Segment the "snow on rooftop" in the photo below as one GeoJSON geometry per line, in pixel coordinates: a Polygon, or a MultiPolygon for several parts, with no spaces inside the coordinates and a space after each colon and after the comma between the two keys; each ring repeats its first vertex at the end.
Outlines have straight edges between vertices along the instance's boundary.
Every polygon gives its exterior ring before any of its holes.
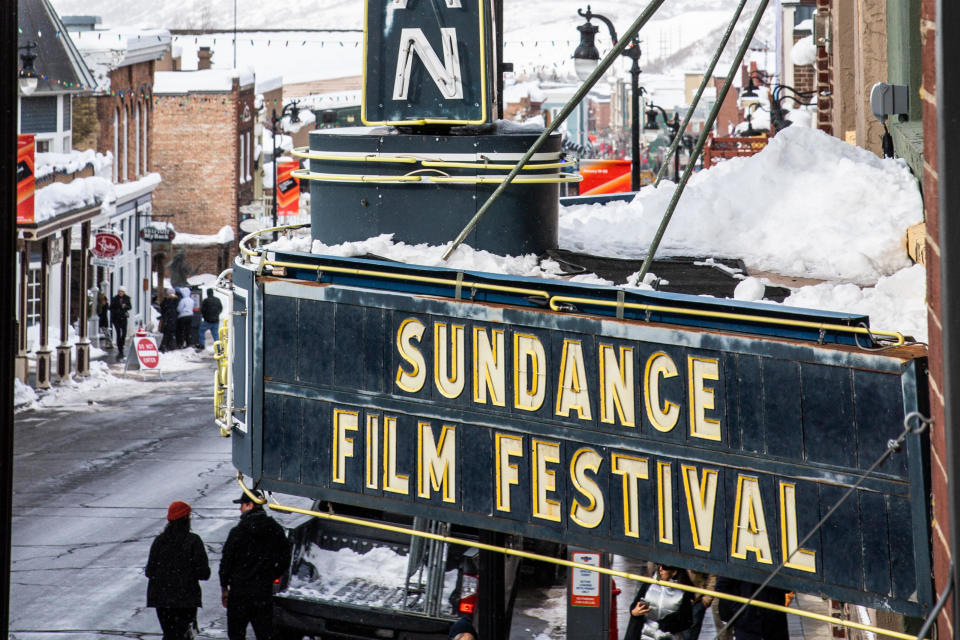
{"type": "Polygon", "coordinates": [[[254,83],[254,75],[249,69],[241,71],[230,69],[209,69],[196,71],[155,71],[153,93],[157,95],[182,94],[193,92],[232,92],[234,79],[238,79],[240,88],[254,83]]]}
{"type": "Polygon", "coordinates": [[[211,235],[207,235],[183,233],[178,232],[173,241],[173,245],[178,247],[189,246],[209,246],[215,244],[226,244],[234,241],[235,235],[232,226],[224,226],[215,234],[211,235]]]}
{"type": "Polygon", "coordinates": [[[111,151],[103,154],[90,149],[85,150],[72,150],[68,153],[38,152],[35,157],[35,178],[41,179],[51,174],[58,173],[70,174],[81,171],[88,167],[92,167],[95,175],[101,176],[104,172],[112,166],[113,157],[111,151]]]}
{"type": "Polygon", "coordinates": [[[256,81],[255,93],[262,94],[282,88],[283,84],[283,76],[279,75],[267,77],[262,77],[258,74],[256,81]]]}
{"type": "Polygon", "coordinates": [[[91,206],[113,202],[116,198],[113,184],[107,179],[97,176],[82,178],[78,178],[66,183],[54,183],[39,189],[35,192],[34,208],[35,212],[35,221],[39,223],[44,222],[60,214],[91,206]]]}
{"type": "Polygon", "coordinates": [[[127,199],[135,194],[145,193],[152,190],[163,181],[160,173],[149,173],[135,181],[131,181],[113,185],[118,201],[122,201],[127,199]]]}

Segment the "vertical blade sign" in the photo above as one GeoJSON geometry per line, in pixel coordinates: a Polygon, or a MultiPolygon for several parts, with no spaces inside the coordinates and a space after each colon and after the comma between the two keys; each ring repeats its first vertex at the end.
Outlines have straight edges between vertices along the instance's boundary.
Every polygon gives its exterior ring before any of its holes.
{"type": "Polygon", "coordinates": [[[364,73],[362,120],[367,125],[485,124],[491,115],[492,49],[489,3],[485,0],[367,0],[364,34],[364,73]]]}

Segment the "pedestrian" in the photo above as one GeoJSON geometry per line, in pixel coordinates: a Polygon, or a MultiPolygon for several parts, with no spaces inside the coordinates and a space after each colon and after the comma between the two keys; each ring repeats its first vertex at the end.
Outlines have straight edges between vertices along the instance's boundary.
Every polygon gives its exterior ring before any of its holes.
{"type": "Polygon", "coordinates": [[[160,328],[162,336],[160,350],[162,352],[173,350],[177,348],[176,334],[178,315],[177,306],[178,308],[179,298],[173,288],[169,288],[165,291],[166,295],[160,304],[160,328]]]}
{"type": "MultiPolygon", "coordinates": [[[[715,627],[719,630],[722,625],[716,605],[714,604],[715,598],[704,594],[694,594],[694,599],[692,611],[692,624],[684,633],[684,640],[698,640],[706,612],[710,610],[714,619],[715,627]]],[[[687,575],[692,585],[710,591],[715,591],[717,576],[692,570],[687,570],[687,575]]],[[[730,640],[730,634],[725,632],[722,636],[718,634],[718,640],[730,640]]]]}
{"type": "MultiPolygon", "coordinates": [[[[687,591],[658,584],[642,583],[630,607],[631,617],[623,640],[683,640],[683,632],[692,625],[692,594],[687,591]]],[[[672,582],[689,586],[689,580],[685,572],[669,565],[659,564],[654,576],[663,582],[672,582]]]]}
{"type": "Polygon", "coordinates": [[[214,296],[214,291],[211,287],[206,290],[207,296],[201,303],[201,309],[202,321],[199,328],[199,333],[197,345],[198,350],[202,350],[205,346],[206,332],[210,331],[214,341],[218,339],[219,318],[223,308],[220,300],[214,296]]]}
{"type": "MultiPolygon", "coordinates": [[[[240,505],[241,514],[240,521],[229,533],[223,548],[219,572],[223,606],[227,608],[227,630],[229,640],[244,640],[248,623],[252,624],[256,640],[270,640],[272,634],[273,584],[286,570],[290,564],[291,548],[282,527],[265,513],[261,505],[245,493],[234,502],[240,505]]],[[[258,492],[253,492],[259,502],[263,496],[258,492]]]]}
{"type": "MultiPolygon", "coordinates": [[[[109,336],[110,331],[109,322],[110,301],[104,292],[107,288],[107,284],[103,282],[98,290],[97,307],[97,312],[99,323],[99,329],[101,340],[106,336],[108,348],[112,343],[109,336]]],[[[102,342],[100,346],[102,347],[102,342]]]]}
{"type": "Polygon", "coordinates": [[[193,312],[193,301],[188,287],[182,287],[177,291],[180,298],[177,309],[178,313],[176,328],[177,349],[182,349],[189,345],[191,341],[190,337],[193,312]]]}
{"type": "Polygon", "coordinates": [[[196,632],[197,608],[202,605],[199,581],[209,579],[211,573],[203,542],[197,534],[190,531],[190,505],[182,501],[174,501],[168,507],[166,527],[155,539],[151,547],[145,573],[148,579],[147,596],[147,606],[156,608],[157,617],[163,632],[163,640],[184,640],[188,635],[191,625],[196,632]]]}
{"type": "Polygon", "coordinates": [[[451,627],[448,636],[450,640],[478,640],[479,636],[472,624],[469,618],[461,617],[451,627]]]}
{"type": "MultiPolygon", "coordinates": [[[[748,606],[733,622],[733,631],[735,640],[790,640],[786,613],[753,606],[748,606]]],[[[748,598],[752,597],[760,585],[730,578],[718,577],[716,591],[748,598]]],[[[753,600],[785,606],[787,592],[782,589],[767,586],[753,600]]],[[[741,607],[741,603],[721,598],[719,609],[721,620],[725,623],[731,620],[741,607]]]]}
{"type": "Polygon", "coordinates": [[[124,354],[124,346],[127,332],[127,328],[129,313],[132,308],[131,299],[125,292],[125,288],[120,286],[117,293],[111,300],[110,307],[111,322],[116,334],[117,356],[117,360],[122,361],[124,354]]]}

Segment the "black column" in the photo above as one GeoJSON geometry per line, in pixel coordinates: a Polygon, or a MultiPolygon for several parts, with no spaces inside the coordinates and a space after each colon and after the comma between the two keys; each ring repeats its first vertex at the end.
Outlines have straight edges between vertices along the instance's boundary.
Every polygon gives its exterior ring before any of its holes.
{"type": "MultiPolygon", "coordinates": [[[[478,618],[475,625],[481,638],[507,638],[510,630],[506,628],[505,603],[505,584],[504,555],[498,552],[481,550],[479,554],[479,567],[480,575],[478,591],[478,618]]],[[[504,546],[505,535],[498,532],[480,531],[480,543],[501,547],[504,546]]]]}
{"type": "MultiPolygon", "coordinates": [[[[960,4],[953,0],[938,0],[937,5],[936,36],[937,162],[939,201],[939,234],[941,269],[941,307],[945,416],[946,424],[934,428],[944,428],[946,438],[946,461],[948,480],[951,486],[946,497],[949,502],[949,546],[954,565],[953,613],[960,612],[960,532],[960,492],[953,486],[960,478],[960,312],[956,306],[960,296],[960,179],[960,99],[960,73],[954,73],[960,50],[960,40],[944,30],[960,25],[960,4]]],[[[960,638],[960,629],[954,619],[953,638],[960,638]]]]}
{"type": "MultiPolygon", "coordinates": [[[[17,3],[6,3],[0,14],[0,44],[0,61],[0,117],[5,124],[0,129],[0,209],[3,213],[0,217],[0,290],[9,293],[16,290],[15,264],[16,246],[16,215],[17,196],[16,181],[17,149],[17,130],[12,124],[17,122],[18,79],[17,38],[17,3]]],[[[14,421],[13,416],[13,389],[16,321],[13,295],[2,295],[0,299],[0,523],[2,539],[0,546],[0,564],[3,574],[0,586],[0,638],[8,638],[10,579],[14,421]]]]}

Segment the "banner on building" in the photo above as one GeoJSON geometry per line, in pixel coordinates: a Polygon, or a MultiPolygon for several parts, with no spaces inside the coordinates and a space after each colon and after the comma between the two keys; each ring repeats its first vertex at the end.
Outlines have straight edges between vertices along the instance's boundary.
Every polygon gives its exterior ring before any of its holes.
{"type": "Polygon", "coordinates": [[[34,168],[35,164],[35,139],[33,134],[18,134],[17,164],[17,224],[31,224],[35,222],[34,198],[35,186],[34,168]]]}
{"type": "Polygon", "coordinates": [[[299,180],[292,176],[292,172],[300,168],[298,161],[291,161],[289,162],[280,162],[277,166],[277,211],[279,216],[290,216],[299,214],[299,197],[300,193],[299,180]]]}

